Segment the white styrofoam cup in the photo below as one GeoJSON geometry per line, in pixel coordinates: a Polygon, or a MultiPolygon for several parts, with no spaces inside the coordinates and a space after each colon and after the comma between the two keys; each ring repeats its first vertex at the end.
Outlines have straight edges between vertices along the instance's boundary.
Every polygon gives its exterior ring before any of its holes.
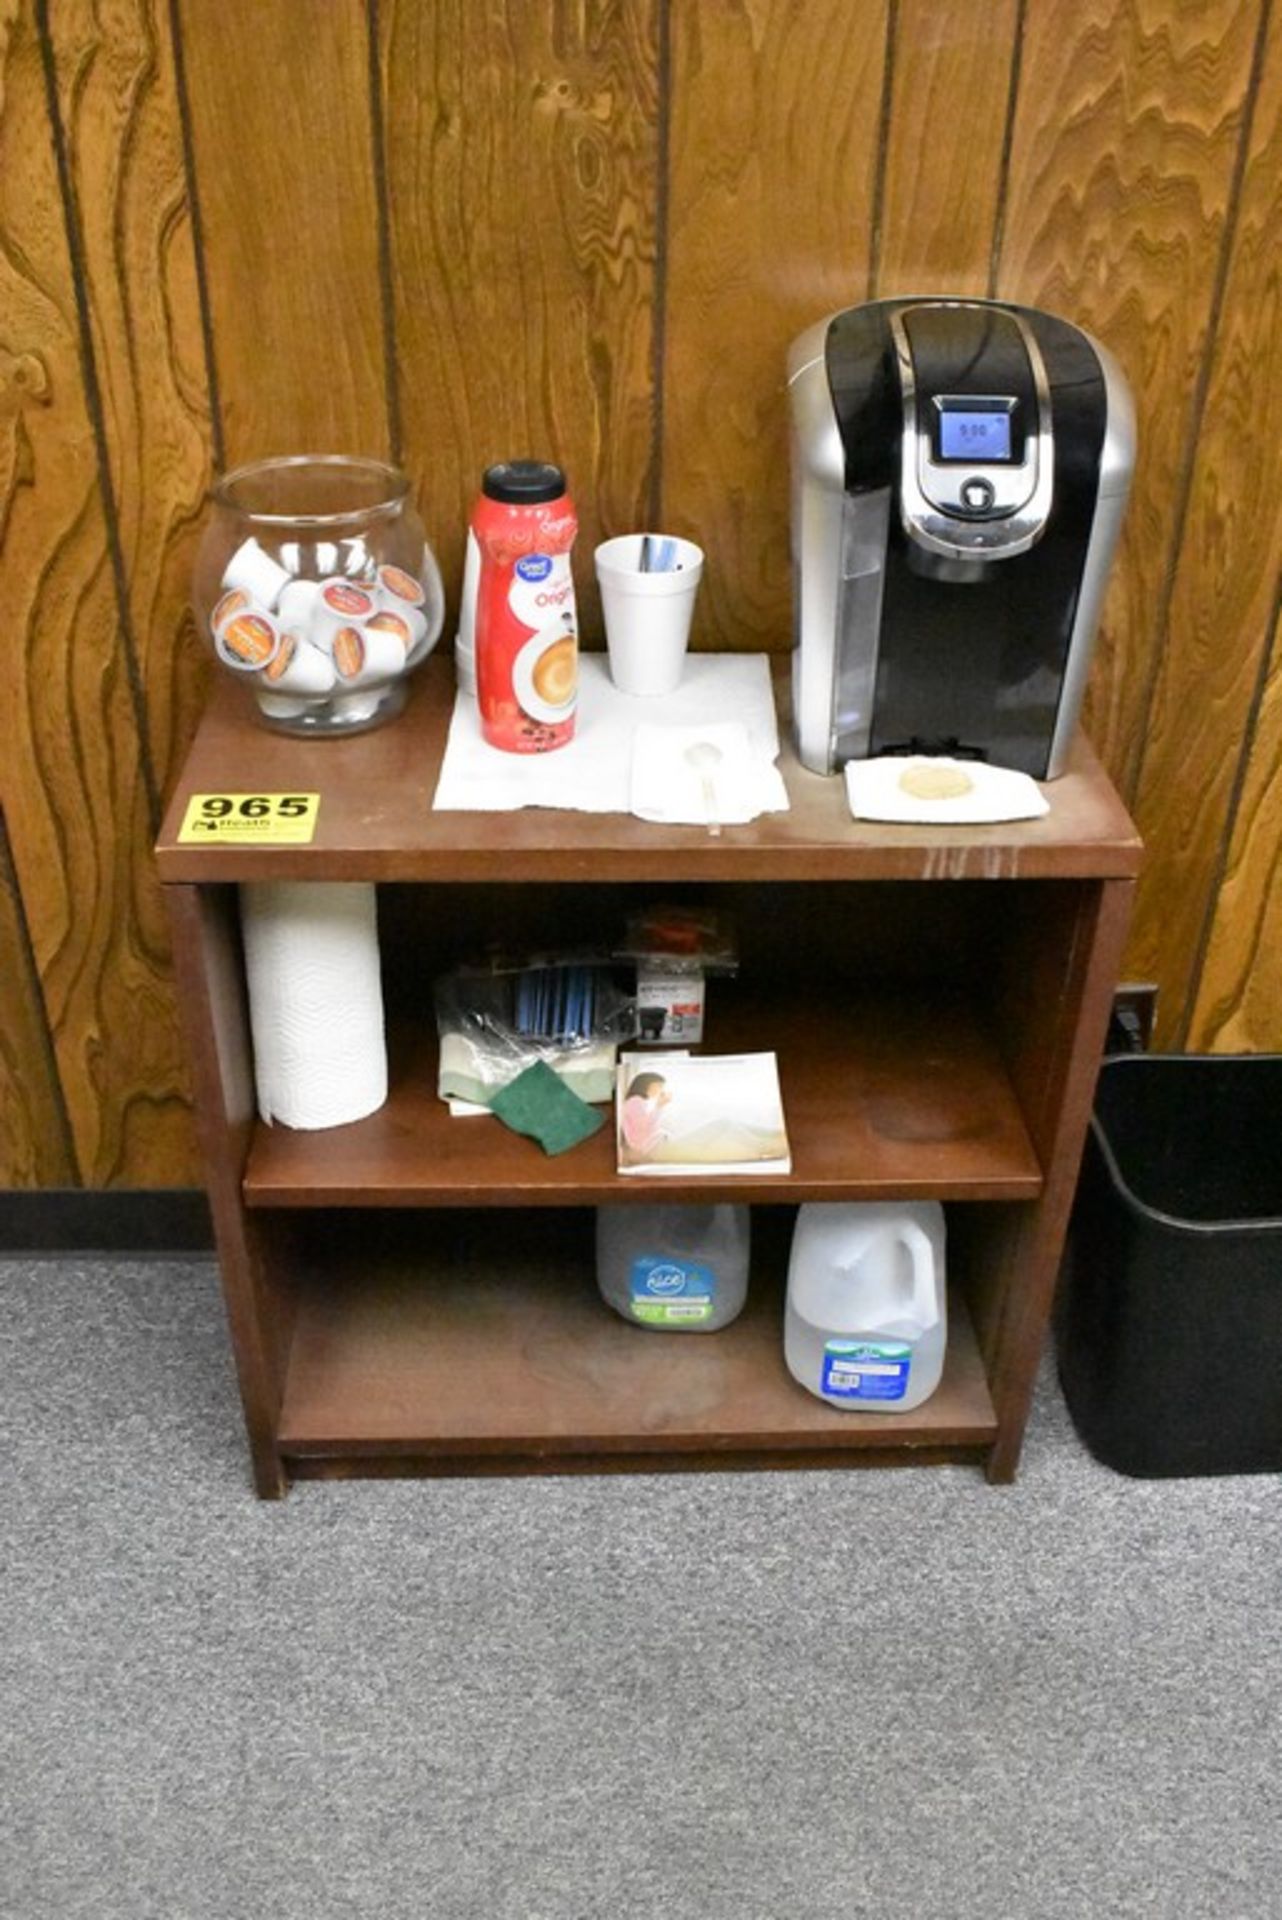
{"type": "MultiPolygon", "coordinates": [[[[705,559],[702,550],[692,542],[674,537],[678,567],[674,571],[642,573],[640,563],[644,534],[628,534],[609,540],[595,549],[595,566],[601,594],[611,678],[621,692],[641,696],[657,696],[673,692],[681,681],[695,601],[705,559]]],[[[650,535],[653,544],[661,537],[650,535]]]]}

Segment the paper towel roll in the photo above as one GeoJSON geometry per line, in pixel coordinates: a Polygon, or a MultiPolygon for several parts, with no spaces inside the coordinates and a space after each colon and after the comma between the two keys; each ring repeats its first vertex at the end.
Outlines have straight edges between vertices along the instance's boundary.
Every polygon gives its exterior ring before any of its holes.
{"type": "Polygon", "coordinates": [[[246,883],[239,890],[254,1053],[258,1110],[264,1122],[311,1130],[353,1122],[377,1110],[387,1097],[387,1065],[374,886],[362,883],[246,883]]]}

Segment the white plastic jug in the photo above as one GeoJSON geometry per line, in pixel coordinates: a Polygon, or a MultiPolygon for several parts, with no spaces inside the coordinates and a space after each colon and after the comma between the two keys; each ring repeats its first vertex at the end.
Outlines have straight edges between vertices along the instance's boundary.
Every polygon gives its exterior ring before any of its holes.
{"type": "Polygon", "coordinates": [[[620,1315],[638,1325],[665,1331],[715,1332],[733,1320],[744,1306],[748,1279],[750,1239],[749,1208],[745,1205],[690,1205],[661,1203],[602,1206],[597,1211],[597,1276],[602,1296],[620,1315]]]}
{"type": "Polygon", "coordinates": [[[943,1208],[936,1202],[915,1203],[808,1203],[800,1207],[793,1237],[785,1316],[785,1359],[797,1382],[836,1408],[866,1412],[904,1413],[921,1404],[938,1387],[946,1348],[945,1232],[943,1208]]]}

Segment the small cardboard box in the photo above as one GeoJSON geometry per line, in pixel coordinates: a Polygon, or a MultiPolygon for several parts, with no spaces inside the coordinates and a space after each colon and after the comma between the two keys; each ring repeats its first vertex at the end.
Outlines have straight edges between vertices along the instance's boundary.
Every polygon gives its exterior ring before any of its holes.
{"type": "Polygon", "coordinates": [[[704,1023],[705,981],[702,971],[692,969],[673,971],[639,964],[637,970],[637,1006],[639,1033],[635,1044],[660,1046],[696,1044],[702,1040],[704,1023]]]}

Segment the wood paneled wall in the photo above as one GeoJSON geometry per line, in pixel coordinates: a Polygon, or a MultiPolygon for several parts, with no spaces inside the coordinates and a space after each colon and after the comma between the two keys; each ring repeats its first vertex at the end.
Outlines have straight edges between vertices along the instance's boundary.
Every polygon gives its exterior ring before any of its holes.
{"type": "Polygon", "coordinates": [[[701,646],[783,648],[789,623],[784,352],[794,333],[832,308],[899,291],[969,290],[1041,304],[1086,324],[1117,352],[1137,391],[1141,466],[1090,686],[1088,725],[1150,843],[1128,971],[1161,983],[1163,1040],[1177,1047],[1282,1050],[1282,783],[1282,513],[1282,4],[1268,0],[218,0],[0,0],[0,1184],[158,1186],[197,1178],[163,919],[148,852],[158,808],[197,715],[209,673],[186,607],[186,582],[211,474],[266,452],[342,449],[392,455],[410,471],[452,594],[458,589],[464,516],[482,466],[510,452],[544,452],[566,463],[581,510],[584,543],[653,520],[700,539],[710,560],[697,637],[701,646]]]}

